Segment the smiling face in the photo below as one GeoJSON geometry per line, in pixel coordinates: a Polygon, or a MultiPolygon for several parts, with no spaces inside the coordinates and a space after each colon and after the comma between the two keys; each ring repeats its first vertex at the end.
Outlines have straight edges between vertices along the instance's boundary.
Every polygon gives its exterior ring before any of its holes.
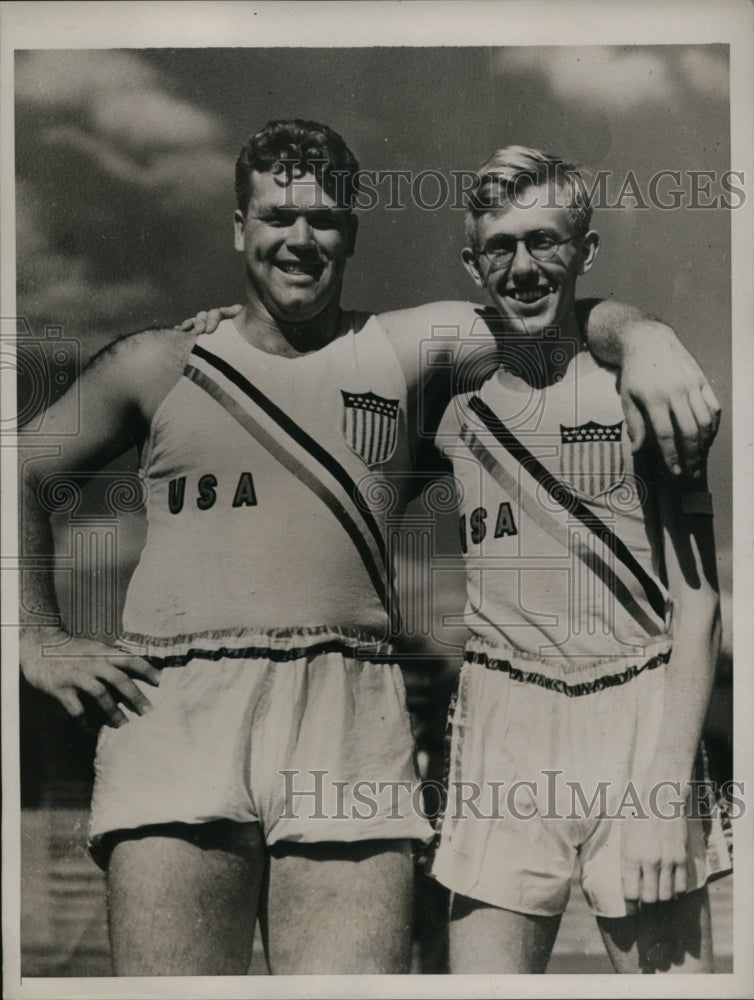
{"type": "Polygon", "coordinates": [[[346,261],[353,253],[356,229],[356,217],[326,193],[311,172],[295,177],[282,173],[252,171],[251,195],[245,216],[240,210],[235,212],[235,249],[244,254],[249,292],[275,321],[291,324],[310,323],[329,308],[338,304],[346,261]]]}
{"type": "Polygon", "coordinates": [[[574,310],[576,279],[592,266],[599,244],[598,234],[592,230],[582,235],[575,235],[573,215],[567,208],[555,205],[550,186],[545,184],[526,188],[514,202],[508,202],[503,208],[481,214],[476,222],[476,247],[463,250],[464,264],[476,283],[488,291],[493,303],[512,330],[532,334],[549,327],[559,327],[562,335],[576,335],[574,310]]]}

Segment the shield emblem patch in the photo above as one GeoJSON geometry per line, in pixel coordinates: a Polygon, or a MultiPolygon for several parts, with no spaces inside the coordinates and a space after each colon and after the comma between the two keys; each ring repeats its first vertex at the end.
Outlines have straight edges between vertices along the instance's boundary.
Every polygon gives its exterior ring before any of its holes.
{"type": "Polygon", "coordinates": [[[560,472],[563,481],[585,499],[595,499],[613,489],[623,481],[625,472],[621,445],[623,421],[613,425],[603,425],[591,421],[580,426],[568,427],[561,425],[560,472]]]}
{"type": "Polygon", "coordinates": [[[341,390],[344,406],[344,418],[343,431],[348,446],[370,466],[387,462],[393,455],[397,442],[399,406],[399,400],[380,397],[372,392],[362,393],[353,393],[341,390]]]}

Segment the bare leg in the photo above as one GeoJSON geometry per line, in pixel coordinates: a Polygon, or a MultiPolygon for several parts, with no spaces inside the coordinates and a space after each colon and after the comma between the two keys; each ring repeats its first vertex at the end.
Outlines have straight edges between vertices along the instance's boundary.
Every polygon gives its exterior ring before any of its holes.
{"type": "Polygon", "coordinates": [[[666,972],[695,973],[712,973],[713,965],[710,914],[707,887],[682,895],[672,901],[643,906],[637,915],[618,919],[598,918],[598,924],[609,955],[616,972],[628,974],[666,972]]]}
{"type": "Polygon", "coordinates": [[[214,975],[245,974],[249,966],[261,879],[264,871],[264,850],[258,825],[220,821],[197,825],[174,824],[123,834],[113,849],[108,870],[108,904],[111,945],[115,975],[214,975]]]}
{"type": "Polygon", "coordinates": [[[524,914],[496,907],[459,895],[454,895],[451,907],[450,938],[450,973],[490,973],[507,974],[544,972],[550,957],[560,923],[561,917],[524,914]]]}
{"type": "Polygon", "coordinates": [[[413,864],[410,845],[406,840],[309,844],[279,843],[271,848],[266,916],[269,964],[274,974],[395,974],[408,972],[410,963],[413,878],[413,864]]]}

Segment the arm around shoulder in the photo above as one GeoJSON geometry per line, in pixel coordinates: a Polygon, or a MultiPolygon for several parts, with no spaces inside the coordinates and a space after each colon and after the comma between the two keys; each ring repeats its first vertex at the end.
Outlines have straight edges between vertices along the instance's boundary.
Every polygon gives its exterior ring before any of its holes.
{"type": "Polygon", "coordinates": [[[481,306],[475,303],[455,300],[433,302],[416,307],[377,314],[377,319],[387,335],[398,357],[409,384],[429,376],[424,366],[425,346],[435,346],[450,354],[451,364],[457,364],[462,356],[475,347],[494,352],[495,345],[488,326],[480,314],[481,306]]]}
{"type": "Polygon", "coordinates": [[[647,430],[652,430],[658,442],[665,465],[675,474],[698,474],[719,425],[720,407],[709,382],[699,365],[667,324],[627,304],[611,301],[581,300],[577,306],[590,350],[604,364],[621,369],[620,387],[628,431],[635,450],[642,446],[647,430]]]}

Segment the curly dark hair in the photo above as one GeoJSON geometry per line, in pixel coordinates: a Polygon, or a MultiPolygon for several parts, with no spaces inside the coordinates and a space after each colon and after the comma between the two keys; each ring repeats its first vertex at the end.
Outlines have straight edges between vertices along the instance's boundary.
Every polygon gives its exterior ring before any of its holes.
{"type": "Polygon", "coordinates": [[[271,120],[262,129],[251,135],[242,148],[236,162],[235,187],[238,208],[246,215],[251,194],[251,172],[286,172],[289,179],[307,172],[313,173],[324,190],[341,205],[351,208],[358,189],[358,161],[340,135],[325,125],[314,121],[294,119],[290,120],[271,120]]]}

